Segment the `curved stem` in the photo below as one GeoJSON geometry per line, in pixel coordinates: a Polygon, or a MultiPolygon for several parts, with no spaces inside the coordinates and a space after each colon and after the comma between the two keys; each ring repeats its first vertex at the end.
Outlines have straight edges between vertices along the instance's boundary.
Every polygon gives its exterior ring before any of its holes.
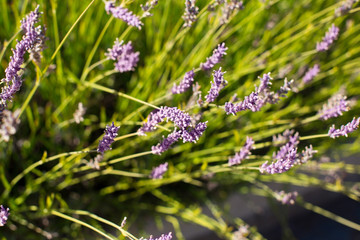
{"type": "Polygon", "coordinates": [[[116,238],[114,238],[105,233],[90,225],[82,221],[64,214],[59,212],[55,210],[51,210],[51,212],[50,213],[55,216],[57,216],[64,219],[68,220],[86,227],[90,229],[107,238],[108,239],[112,240],[116,240],[116,238]]]}

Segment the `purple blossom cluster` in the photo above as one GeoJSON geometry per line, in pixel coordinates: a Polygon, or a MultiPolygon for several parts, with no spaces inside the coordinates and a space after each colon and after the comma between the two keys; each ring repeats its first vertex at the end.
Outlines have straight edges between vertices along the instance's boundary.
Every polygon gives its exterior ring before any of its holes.
{"type": "Polygon", "coordinates": [[[306,84],[312,81],[314,78],[320,71],[319,65],[317,64],[316,64],[306,72],[305,75],[302,80],[304,84],[306,84]]]}
{"type": "MultiPolygon", "coordinates": [[[[153,238],[153,236],[149,236],[151,237],[147,240],[171,240],[172,238],[172,233],[170,232],[167,234],[163,234],[159,237],[157,238],[153,238]]],[[[143,239],[146,240],[148,239],[143,239]]]]}
{"type": "Polygon", "coordinates": [[[132,26],[136,27],[140,30],[143,24],[138,17],[129,10],[126,8],[119,6],[116,7],[115,5],[115,1],[113,0],[111,1],[105,1],[105,9],[107,13],[108,14],[112,14],[114,17],[124,21],[125,22],[129,25],[132,26]]]}
{"type": "Polygon", "coordinates": [[[222,72],[220,67],[218,71],[214,70],[213,75],[213,82],[211,82],[211,87],[208,93],[205,97],[207,102],[209,103],[215,101],[215,100],[219,95],[220,90],[224,88],[227,84],[227,82],[224,78],[223,75],[227,72],[222,72]]]}
{"type": "MultiPolygon", "coordinates": [[[[263,173],[265,172],[270,174],[281,173],[285,172],[291,169],[294,165],[304,163],[309,159],[312,158],[312,154],[316,152],[311,146],[305,149],[300,156],[297,152],[297,148],[299,141],[299,135],[300,134],[296,133],[292,135],[287,135],[292,131],[288,131],[286,136],[289,139],[287,143],[281,147],[279,151],[273,153],[273,159],[274,159],[272,163],[268,164],[267,160],[260,168],[260,172],[263,173]]],[[[285,136],[285,131],[284,134],[285,136]]]]}
{"type": "Polygon", "coordinates": [[[340,94],[336,94],[330,98],[326,104],[324,104],[322,108],[318,113],[320,115],[320,119],[325,120],[336,117],[340,116],[345,112],[349,110],[349,102],[345,99],[347,99],[347,97],[340,94]]]}
{"type": "Polygon", "coordinates": [[[260,81],[259,87],[255,86],[255,91],[244,97],[244,100],[236,103],[230,101],[225,103],[225,110],[227,114],[231,114],[236,115],[237,112],[243,111],[248,109],[254,112],[259,111],[266,103],[275,104],[279,101],[281,97],[286,97],[286,95],[291,89],[291,85],[293,82],[293,80],[289,81],[285,78],[284,83],[277,92],[270,91],[270,87],[272,78],[271,79],[270,73],[263,75],[263,78],[259,77],[260,81]]]}
{"type": "MultiPolygon", "coordinates": [[[[157,167],[153,168],[152,172],[149,177],[153,179],[159,179],[163,178],[163,176],[168,169],[168,163],[166,162],[163,164],[161,164],[157,167]]],[[[150,238],[151,240],[151,237],[150,238]]]]}
{"type": "Polygon", "coordinates": [[[183,143],[190,142],[196,143],[202,135],[206,129],[207,127],[207,121],[205,122],[199,122],[193,129],[189,130],[183,130],[182,133],[181,137],[183,141],[183,143]]]}
{"type": "Polygon", "coordinates": [[[24,33],[24,35],[21,40],[16,43],[15,49],[12,49],[13,54],[10,58],[9,64],[5,71],[5,78],[1,79],[1,83],[5,83],[0,94],[0,109],[6,107],[7,101],[11,101],[15,93],[20,90],[23,80],[21,75],[22,74],[18,72],[23,69],[21,66],[24,62],[24,56],[27,51],[34,55],[36,51],[43,50],[38,46],[43,44],[45,40],[44,32],[44,28],[40,26],[35,27],[35,25],[39,20],[41,13],[39,10],[39,6],[37,6],[35,10],[27,15],[25,18],[21,20],[21,28],[24,33]]]}
{"type": "Polygon", "coordinates": [[[294,165],[298,165],[303,164],[313,157],[313,154],[317,152],[317,151],[313,149],[312,145],[305,147],[301,154],[297,154],[297,149],[298,142],[299,137],[297,133],[289,137],[289,142],[282,146],[278,152],[274,152],[273,157],[273,161],[270,165],[267,160],[260,168],[260,172],[263,173],[265,172],[269,174],[282,173],[287,171],[291,169],[294,165]]]}
{"type": "Polygon", "coordinates": [[[114,138],[118,135],[117,133],[120,127],[116,127],[113,121],[112,125],[109,126],[109,125],[106,126],[105,133],[104,137],[100,141],[98,146],[97,151],[98,152],[102,154],[106,151],[109,150],[111,150],[111,145],[114,141],[114,138]]]}
{"type": "Polygon", "coordinates": [[[4,226],[6,223],[8,219],[8,216],[10,215],[9,211],[11,210],[8,208],[6,208],[2,205],[0,205],[0,226],[4,226]]]}
{"type": "Polygon", "coordinates": [[[287,193],[283,191],[280,191],[275,193],[275,198],[284,205],[293,205],[295,202],[298,195],[298,191],[297,193],[296,191],[287,193]]]}
{"type": "Polygon", "coordinates": [[[134,52],[133,48],[132,43],[131,41],[126,44],[123,44],[123,41],[119,41],[117,38],[112,48],[109,48],[107,53],[105,55],[110,59],[116,61],[114,64],[115,65],[115,69],[121,72],[134,71],[137,64],[139,60],[139,52],[134,52]]]}
{"type": "Polygon", "coordinates": [[[178,141],[181,137],[182,133],[182,131],[176,131],[176,130],[170,134],[169,134],[165,139],[163,135],[163,141],[162,141],[155,146],[152,146],[152,153],[155,154],[160,155],[171,147],[171,145],[178,141]]]}
{"type": "Polygon", "coordinates": [[[230,157],[228,161],[228,165],[231,166],[240,164],[243,160],[247,158],[251,153],[250,151],[253,149],[254,142],[252,138],[251,137],[247,137],[245,145],[241,148],[240,152],[236,153],[234,157],[230,157]]]}
{"type": "Polygon", "coordinates": [[[290,138],[294,133],[294,130],[291,130],[287,129],[281,134],[276,135],[278,136],[274,135],[273,136],[273,140],[272,140],[274,145],[276,146],[280,146],[288,142],[290,138]]]}
{"type": "Polygon", "coordinates": [[[244,9],[243,1],[235,0],[231,0],[230,2],[226,1],[225,3],[224,1],[224,5],[222,9],[222,15],[220,21],[221,24],[227,23],[229,20],[231,16],[236,10],[240,10],[244,9]]]}
{"type": "Polygon", "coordinates": [[[152,148],[152,153],[160,155],[164,152],[169,149],[171,145],[178,141],[180,139],[182,139],[184,143],[189,142],[195,142],[201,137],[207,126],[207,122],[200,122],[194,126],[193,121],[189,114],[175,107],[162,106],[160,109],[155,110],[149,114],[148,120],[143,125],[138,131],[138,135],[142,136],[147,135],[144,133],[153,131],[156,129],[158,124],[162,122],[166,119],[171,121],[180,129],[178,130],[176,129],[170,134],[165,138],[164,136],[162,141],[152,148]]]}
{"type": "Polygon", "coordinates": [[[336,138],[342,136],[348,136],[348,134],[354,131],[359,127],[360,121],[360,116],[359,118],[355,118],[355,116],[352,121],[346,124],[345,126],[343,125],[338,129],[335,128],[335,125],[333,125],[330,128],[328,132],[329,137],[334,138],[336,138]]]}
{"type": "Polygon", "coordinates": [[[222,43],[217,46],[217,47],[213,52],[212,56],[211,56],[207,58],[205,63],[201,63],[200,66],[204,71],[207,71],[213,68],[216,64],[220,62],[224,55],[226,55],[226,50],[228,49],[225,45],[225,43],[222,43]]]}
{"type": "Polygon", "coordinates": [[[145,132],[149,132],[154,131],[159,123],[163,122],[165,118],[166,118],[171,121],[180,128],[183,129],[191,125],[191,119],[190,115],[183,111],[175,107],[171,107],[163,106],[159,109],[157,109],[150,113],[148,117],[147,122],[143,124],[143,126],[138,130],[138,134],[144,136],[142,135],[146,135],[145,132]]]}
{"type": "Polygon", "coordinates": [[[341,16],[347,13],[352,9],[353,5],[354,4],[359,0],[345,0],[343,4],[339,7],[335,9],[335,15],[337,16],[341,16]]]}
{"type": "Polygon", "coordinates": [[[297,160],[296,164],[300,165],[305,163],[311,159],[312,159],[314,154],[317,153],[317,150],[314,150],[312,145],[308,145],[310,146],[306,146],[304,150],[302,150],[301,157],[297,160]]]}
{"type": "Polygon", "coordinates": [[[196,20],[197,15],[199,12],[199,8],[195,5],[195,1],[197,0],[185,0],[185,11],[183,17],[184,21],[185,21],[183,25],[185,27],[191,27],[192,25],[196,20]]]}
{"type": "Polygon", "coordinates": [[[319,52],[328,50],[334,41],[338,38],[339,32],[339,28],[332,24],[328,31],[323,38],[321,42],[317,42],[316,46],[316,50],[319,52]]]}
{"type": "Polygon", "coordinates": [[[147,2],[146,3],[145,5],[141,4],[140,5],[140,6],[144,12],[142,16],[143,17],[147,17],[153,15],[149,12],[158,4],[158,0],[151,0],[147,2]]]}
{"type": "Polygon", "coordinates": [[[183,79],[180,83],[181,84],[177,85],[174,82],[174,85],[172,89],[172,93],[175,94],[179,94],[187,91],[191,87],[193,82],[194,82],[194,71],[192,70],[190,71],[185,73],[185,75],[183,79]]]}

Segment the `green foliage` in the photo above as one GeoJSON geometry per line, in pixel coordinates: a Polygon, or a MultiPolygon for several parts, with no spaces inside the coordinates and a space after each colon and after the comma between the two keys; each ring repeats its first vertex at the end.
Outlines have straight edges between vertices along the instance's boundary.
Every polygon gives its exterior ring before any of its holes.
{"type": "MultiPolygon", "coordinates": [[[[107,14],[102,1],[66,1],[0,0],[0,71],[4,72],[12,54],[10,50],[21,37],[20,20],[38,4],[43,14],[41,22],[47,26],[47,45],[40,65],[26,58],[23,86],[7,109],[21,109],[21,123],[16,134],[7,142],[0,142],[0,193],[0,203],[11,208],[9,223],[0,230],[6,239],[17,239],[24,234],[30,239],[38,239],[38,234],[48,237],[52,235],[59,239],[89,239],[96,231],[103,239],[137,239],[125,230],[131,225],[141,228],[144,216],[169,221],[174,228],[176,238],[182,239],[181,222],[191,222],[213,231],[222,239],[231,239],[234,231],[244,221],[230,218],[222,203],[231,192],[275,197],[275,192],[266,185],[273,182],[306,187],[314,186],[345,195],[358,202],[360,193],[353,188],[354,183],[338,179],[334,182],[325,182],[323,177],[338,169],[353,174],[360,174],[359,166],[341,162],[341,157],[359,153],[360,134],[355,132],[348,138],[330,139],[325,134],[333,123],[338,127],[350,121],[360,110],[357,97],[360,93],[360,26],[359,3],[349,13],[336,18],[333,11],[342,4],[336,1],[309,0],[267,1],[244,1],[245,8],[232,15],[228,23],[220,25],[221,8],[208,12],[208,5],[216,1],[196,1],[200,11],[197,21],[191,28],[183,28],[184,1],[172,0],[162,1],[150,12],[154,15],[143,19],[144,25],[141,31],[107,14]],[[157,144],[172,126],[169,122],[143,138],[135,133],[155,106],[176,106],[192,114],[201,113],[203,121],[209,121],[207,130],[197,143],[178,143],[170,150],[159,156],[151,154],[151,146],[157,144]],[[203,97],[210,88],[211,75],[197,70],[220,42],[225,42],[229,49],[220,65],[226,71],[225,78],[229,83],[221,92],[215,103],[202,108],[196,105],[187,108],[190,93],[172,96],[170,90],[174,83],[179,83],[186,71],[197,69],[195,79],[201,86],[203,97]],[[271,159],[271,155],[277,148],[271,144],[272,136],[287,129],[294,129],[300,133],[300,150],[311,143],[318,152],[314,160],[282,174],[263,175],[258,171],[261,164],[271,159]],[[226,115],[223,106],[236,92],[240,99],[249,94],[259,82],[257,77],[270,71],[274,79],[273,88],[280,88],[285,75],[300,88],[275,105],[268,105],[258,112],[243,111],[236,116],[226,115]],[[135,71],[121,74],[113,70],[113,63],[103,55],[116,39],[133,42],[134,49],[140,52],[140,61],[135,71]],[[322,121],[318,119],[317,112],[326,100],[342,88],[354,103],[351,110],[338,118],[322,121]],[[100,170],[94,170],[86,163],[96,156],[96,147],[106,125],[113,121],[120,127],[118,137],[104,157],[100,170]],[[257,145],[251,157],[239,166],[229,167],[226,162],[244,145],[246,136],[252,136],[257,145]],[[340,37],[327,52],[317,53],[314,49],[332,23],[340,27],[340,37]],[[309,85],[301,85],[304,69],[320,63],[321,72],[309,85]],[[155,180],[147,178],[152,168],[168,160],[170,168],[163,179],[155,180]],[[76,124],[72,118],[80,101],[87,109],[83,123],[76,124]],[[321,156],[333,154],[334,162],[318,163],[321,156]],[[125,228],[119,226],[126,215],[129,221],[125,228]],[[212,216],[204,213],[205,205],[211,210],[212,216]],[[208,188],[212,184],[216,184],[216,189],[208,188]]],[[[360,231],[359,225],[299,199],[299,205],[360,231]]],[[[143,13],[139,5],[145,1],[122,1],[124,5],[139,16],[143,13]]],[[[249,238],[262,239],[255,227],[251,227],[249,238]]]]}

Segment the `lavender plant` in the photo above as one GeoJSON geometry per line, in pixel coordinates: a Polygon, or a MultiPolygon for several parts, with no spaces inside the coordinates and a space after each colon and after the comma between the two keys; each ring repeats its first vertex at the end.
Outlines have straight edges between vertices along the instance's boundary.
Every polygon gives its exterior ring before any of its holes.
{"type": "Polygon", "coordinates": [[[360,40],[358,1],[343,2],[314,0],[309,2],[253,1],[218,0],[214,1],[102,1],[60,2],[53,0],[45,2],[15,0],[10,4],[3,0],[0,10],[0,71],[1,75],[0,142],[0,193],[0,227],[5,238],[86,239],[97,237],[108,239],[191,239],[190,231],[183,231],[184,222],[190,222],[212,231],[221,239],[257,239],[272,238],[259,223],[250,224],[234,211],[238,206],[223,207],[231,194],[239,194],[242,200],[254,194],[276,200],[281,210],[296,205],[326,217],[355,231],[360,231],[360,225],[341,212],[333,213],[314,204],[303,191],[288,189],[298,186],[304,189],[314,188],[346,196],[356,202],[360,201],[358,188],[345,173],[360,177],[358,165],[343,161],[343,156],[359,154],[359,112],[358,96],[360,92],[358,65],[360,50],[355,44],[360,40]],[[166,228],[158,230],[149,227],[154,219],[166,228]],[[343,88],[348,98],[338,91],[343,88]],[[324,156],[331,156],[331,160],[324,161],[324,156]],[[274,182],[278,183],[276,190],[272,188],[274,182]]]}

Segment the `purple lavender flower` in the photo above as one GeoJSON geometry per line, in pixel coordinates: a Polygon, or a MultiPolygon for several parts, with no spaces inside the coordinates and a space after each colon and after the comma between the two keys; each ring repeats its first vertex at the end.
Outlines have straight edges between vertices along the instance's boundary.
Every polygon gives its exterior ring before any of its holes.
{"type": "Polygon", "coordinates": [[[284,205],[293,205],[295,202],[298,195],[298,192],[294,191],[294,192],[285,193],[284,191],[280,191],[275,193],[275,198],[284,205]]]}
{"type": "Polygon", "coordinates": [[[147,119],[147,123],[146,121],[140,129],[139,127],[138,134],[138,135],[143,136],[147,135],[144,133],[146,132],[150,132],[156,130],[156,126],[163,121],[164,117],[163,111],[156,109],[157,110],[153,110],[149,115],[147,119]]]}
{"type": "Polygon", "coordinates": [[[18,119],[20,113],[20,109],[18,109],[13,113],[8,110],[4,110],[2,113],[2,122],[0,126],[0,140],[7,142],[10,140],[10,136],[15,134],[18,126],[20,123],[20,119],[18,119]]]}
{"type": "Polygon", "coordinates": [[[313,149],[312,145],[310,145],[305,147],[305,150],[302,150],[301,156],[298,160],[296,164],[298,164],[298,165],[306,163],[308,161],[313,158],[313,154],[317,153],[318,151],[313,149]]]}
{"type": "Polygon", "coordinates": [[[176,107],[170,107],[164,106],[166,107],[161,107],[161,110],[159,111],[163,111],[164,117],[173,122],[174,122],[175,125],[182,129],[184,129],[189,126],[191,125],[191,118],[189,114],[181,110],[176,107]]]}
{"type": "Polygon", "coordinates": [[[244,100],[237,103],[227,102],[225,104],[225,110],[227,114],[231,114],[236,115],[237,112],[246,110],[248,109],[254,112],[259,111],[266,103],[275,104],[279,101],[281,97],[286,97],[286,94],[291,90],[291,86],[294,80],[288,81],[285,77],[284,81],[284,85],[280,87],[280,89],[276,92],[271,92],[269,88],[272,79],[269,72],[268,74],[264,74],[262,78],[260,76],[259,78],[261,81],[259,87],[255,86],[255,91],[249,94],[249,96],[245,96],[244,100]]]}
{"type": "Polygon", "coordinates": [[[260,168],[260,172],[262,173],[266,172],[270,174],[281,173],[288,171],[289,169],[295,165],[297,158],[297,148],[291,148],[293,149],[288,149],[284,158],[274,161],[270,164],[268,164],[267,160],[260,168]]]}
{"type": "Polygon", "coordinates": [[[229,2],[225,2],[223,7],[222,10],[222,15],[220,21],[221,24],[227,23],[229,20],[231,16],[235,10],[241,10],[244,8],[243,1],[236,0],[232,0],[229,2]]]}
{"type": "Polygon", "coordinates": [[[158,3],[158,0],[151,0],[147,2],[146,3],[145,5],[141,4],[140,5],[140,6],[144,12],[142,16],[143,17],[153,16],[152,15],[150,12],[158,3]]]}
{"type": "Polygon", "coordinates": [[[341,94],[336,94],[330,98],[326,104],[324,104],[322,108],[318,113],[320,115],[320,119],[325,120],[335,117],[341,116],[343,113],[349,110],[349,103],[350,102],[346,101],[346,96],[342,96],[341,94]]]}
{"type": "Polygon", "coordinates": [[[213,52],[212,56],[208,57],[205,63],[201,63],[200,66],[204,71],[207,71],[213,68],[216,64],[220,62],[224,55],[226,55],[226,50],[228,49],[225,45],[225,43],[222,43],[217,46],[217,47],[213,52]]]}
{"type": "Polygon", "coordinates": [[[168,169],[168,163],[166,162],[163,164],[161,164],[157,167],[153,168],[152,172],[149,177],[153,179],[159,179],[163,178],[163,176],[168,169]]]}
{"type": "Polygon", "coordinates": [[[183,141],[183,143],[190,142],[196,143],[206,129],[207,127],[207,121],[205,122],[201,122],[196,125],[195,128],[189,131],[190,130],[184,130],[182,131],[182,135],[181,137],[183,141]]]}
{"type": "Polygon", "coordinates": [[[287,153],[292,149],[296,148],[298,146],[299,142],[299,133],[297,132],[293,135],[291,135],[290,134],[288,142],[283,146],[279,148],[281,149],[277,152],[274,152],[273,155],[273,159],[281,160],[281,159],[285,158],[287,153]]]}
{"type": "Polygon", "coordinates": [[[359,127],[360,121],[360,116],[359,118],[355,118],[355,116],[352,121],[348,123],[344,126],[343,124],[340,128],[341,129],[335,129],[335,125],[334,125],[329,129],[328,134],[331,138],[334,138],[342,136],[348,136],[348,134],[354,131],[359,127]]]}
{"type": "Polygon", "coordinates": [[[315,76],[320,72],[320,69],[318,64],[316,64],[306,72],[305,75],[302,80],[304,84],[306,84],[312,81],[315,76]]]}
{"type": "Polygon", "coordinates": [[[211,87],[209,91],[208,90],[208,95],[205,96],[207,102],[209,103],[215,101],[215,100],[219,95],[220,90],[224,88],[227,84],[227,82],[223,77],[224,73],[227,73],[221,71],[221,66],[218,71],[214,70],[213,75],[213,82],[211,82],[211,87]]]}
{"type": "Polygon", "coordinates": [[[105,134],[102,140],[100,140],[97,151],[98,152],[102,154],[106,151],[109,150],[111,150],[111,145],[114,141],[114,138],[118,135],[117,133],[120,127],[116,127],[113,122],[111,126],[106,125],[105,134]]]}
{"type": "Polygon", "coordinates": [[[177,86],[174,82],[174,85],[172,89],[172,93],[175,94],[179,94],[184,92],[188,90],[191,86],[194,81],[194,71],[192,70],[188,72],[186,72],[184,77],[180,84],[177,86]]]}
{"type": "Polygon", "coordinates": [[[196,21],[197,14],[199,13],[199,9],[200,8],[196,7],[195,2],[197,0],[185,0],[185,10],[184,14],[182,18],[183,18],[185,22],[183,26],[186,27],[191,27],[194,22],[196,21]]]}
{"type": "Polygon", "coordinates": [[[273,78],[269,75],[272,73],[268,72],[270,73],[264,74],[263,75],[262,79],[260,76],[258,77],[260,80],[260,84],[258,88],[256,86],[256,91],[257,93],[261,93],[265,91],[267,89],[272,85],[271,80],[273,80],[273,78]]]}
{"type": "Polygon", "coordinates": [[[118,38],[114,43],[113,47],[108,49],[108,53],[105,54],[108,58],[113,60],[117,62],[114,63],[116,69],[120,72],[134,71],[137,64],[139,60],[139,52],[134,52],[133,49],[131,41],[126,44],[123,44],[123,41],[119,42],[118,38]]]}
{"type": "Polygon", "coordinates": [[[272,140],[274,145],[276,146],[280,146],[288,142],[291,135],[292,136],[294,134],[294,130],[291,130],[287,129],[281,134],[276,135],[278,136],[274,135],[273,136],[273,140],[272,140]]]}
{"type": "Polygon", "coordinates": [[[273,153],[273,157],[274,161],[270,164],[269,165],[266,161],[260,168],[260,172],[262,173],[266,172],[270,174],[279,173],[281,173],[289,170],[292,166],[296,164],[298,160],[297,147],[297,146],[299,142],[299,135],[300,134],[296,133],[295,134],[291,136],[290,134],[289,139],[289,140],[285,145],[281,147],[279,151],[273,153]]]}
{"type": "Polygon", "coordinates": [[[129,25],[132,26],[136,27],[140,30],[143,24],[138,17],[129,10],[126,8],[120,6],[116,7],[115,6],[115,1],[111,0],[112,1],[105,1],[105,9],[108,15],[109,14],[111,13],[114,17],[124,21],[125,22],[129,25]]]}
{"type": "Polygon", "coordinates": [[[338,37],[339,32],[339,28],[332,24],[328,31],[323,38],[321,42],[317,42],[316,46],[316,50],[319,52],[328,50],[331,45],[338,37]]]}
{"type": "Polygon", "coordinates": [[[189,114],[175,107],[171,107],[163,106],[159,109],[155,110],[151,112],[146,123],[144,123],[142,127],[138,130],[138,134],[141,135],[145,135],[145,132],[150,132],[155,130],[156,129],[156,125],[163,121],[166,118],[171,121],[177,126],[181,129],[185,129],[187,127],[191,125],[191,118],[189,114]]]}
{"type": "Polygon", "coordinates": [[[8,216],[10,215],[9,211],[11,210],[8,208],[4,208],[4,206],[2,205],[0,205],[0,226],[4,226],[6,223],[8,219],[8,216]]]}
{"type": "Polygon", "coordinates": [[[353,4],[354,4],[359,0],[346,0],[341,6],[335,9],[335,15],[338,17],[343,15],[349,12],[352,8],[353,4]]]}
{"type": "Polygon", "coordinates": [[[251,154],[250,150],[254,148],[253,147],[254,142],[252,138],[251,137],[247,137],[245,145],[241,148],[240,152],[236,153],[234,157],[230,157],[228,161],[229,166],[237,165],[239,164],[251,154]]]}
{"type": "Polygon", "coordinates": [[[23,80],[19,71],[22,69],[21,66],[24,62],[24,56],[27,50],[28,51],[33,53],[42,49],[38,49],[38,45],[43,43],[45,39],[44,32],[41,26],[36,27],[34,26],[38,21],[41,13],[39,11],[39,6],[21,21],[21,27],[25,34],[20,42],[18,40],[15,49],[12,49],[13,54],[10,58],[9,66],[5,69],[5,78],[2,79],[1,82],[6,84],[2,89],[0,96],[0,108],[6,108],[7,101],[11,101],[15,93],[20,90],[23,80]]]}
{"type": "Polygon", "coordinates": [[[176,128],[173,132],[166,137],[165,139],[163,135],[163,141],[162,141],[155,146],[152,146],[152,152],[153,154],[162,155],[160,154],[168,150],[171,146],[173,144],[178,141],[181,137],[182,135],[182,131],[176,131],[176,128]]]}
{"type": "MultiPolygon", "coordinates": [[[[167,234],[163,234],[159,237],[154,239],[152,235],[150,237],[148,240],[171,240],[172,238],[172,233],[170,232],[167,234]]],[[[146,240],[148,239],[143,239],[146,240]]]]}

